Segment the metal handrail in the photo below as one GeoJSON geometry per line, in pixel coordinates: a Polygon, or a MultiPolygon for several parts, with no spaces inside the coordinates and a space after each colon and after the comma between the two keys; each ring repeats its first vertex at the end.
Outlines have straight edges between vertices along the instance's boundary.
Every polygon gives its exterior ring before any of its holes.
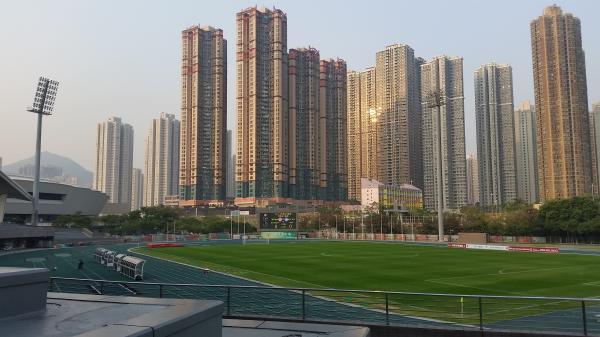
{"type": "MultiPolygon", "coordinates": [[[[162,298],[167,287],[194,288],[208,288],[225,290],[224,295],[226,303],[226,315],[235,318],[283,317],[290,320],[289,315],[285,314],[281,315],[263,314],[250,315],[242,313],[232,313],[232,289],[250,289],[276,291],[288,291],[301,295],[299,302],[292,305],[298,310],[296,319],[300,321],[310,321],[307,311],[309,305],[308,298],[337,302],[352,307],[356,307],[353,302],[338,301],[335,295],[323,295],[319,293],[358,294],[364,294],[366,298],[373,297],[367,295],[376,295],[381,298],[369,303],[363,309],[381,314],[381,320],[371,318],[371,324],[398,325],[398,321],[392,322],[392,320],[401,317],[413,319],[423,319],[442,324],[447,328],[454,329],[494,330],[503,331],[502,327],[494,326],[494,313],[512,309],[508,306],[504,310],[488,313],[484,313],[484,307],[493,307],[498,301],[484,301],[484,299],[550,301],[554,303],[565,301],[574,302],[566,310],[579,307],[580,313],[570,318],[568,326],[563,328],[571,334],[575,330],[581,331],[582,336],[587,336],[590,329],[588,320],[591,315],[587,313],[586,302],[593,303],[597,306],[600,302],[600,298],[551,297],[454,294],[366,290],[358,290],[327,288],[280,287],[261,285],[226,285],[183,283],[169,283],[72,278],[51,277],[49,283],[49,289],[60,291],[60,281],[87,284],[96,293],[102,295],[105,291],[106,285],[114,284],[122,286],[127,285],[158,288],[158,296],[162,298]],[[441,319],[436,317],[418,316],[397,312],[391,307],[393,299],[390,295],[424,297],[437,297],[438,300],[432,298],[427,300],[435,304],[442,302],[441,298],[460,299],[460,318],[452,315],[441,319]],[[475,305],[462,306],[465,298],[477,300],[475,305]],[[467,310],[464,317],[463,309],[467,310]]],[[[330,317],[319,321],[336,323],[340,321],[330,317]]],[[[550,326],[543,331],[555,333],[554,328],[550,326]]],[[[598,326],[591,328],[594,332],[598,330],[598,326]]],[[[517,318],[524,318],[529,315],[525,315],[517,318]]]]}
{"type": "Polygon", "coordinates": [[[275,289],[293,291],[320,291],[329,292],[352,293],[381,294],[379,295],[410,295],[421,296],[444,297],[484,298],[499,299],[546,300],[567,301],[600,302],[600,298],[563,297],[522,296],[488,295],[466,294],[433,293],[413,292],[389,291],[348,289],[324,288],[285,287],[253,285],[222,285],[206,284],[184,283],[167,283],[151,282],[129,281],[108,280],[96,279],[69,278],[61,277],[50,277],[50,281],[56,280],[77,281],[122,284],[124,283],[131,284],[180,287],[196,287],[219,288],[235,288],[266,289],[273,290],[275,289]]]}

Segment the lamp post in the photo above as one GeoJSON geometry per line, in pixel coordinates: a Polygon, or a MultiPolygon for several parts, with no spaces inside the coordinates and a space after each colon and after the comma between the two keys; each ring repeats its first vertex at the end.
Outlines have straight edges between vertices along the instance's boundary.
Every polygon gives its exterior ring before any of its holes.
{"type": "Polygon", "coordinates": [[[444,103],[441,98],[441,94],[439,90],[435,90],[430,93],[429,96],[428,108],[436,108],[435,118],[437,122],[437,126],[436,131],[438,136],[437,139],[436,153],[437,163],[437,186],[438,194],[437,192],[438,234],[438,240],[443,243],[444,239],[443,207],[443,186],[442,179],[443,181],[442,149],[441,108],[444,103]]]}
{"type": "Polygon", "coordinates": [[[333,215],[335,216],[335,220],[336,232],[336,239],[339,239],[338,229],[337,214],[333,215]]]}
{"type": "Polygon", "coordinates": [[[31,225],[35,227],[38,223],[39,211],[39,186],[40,174],[41,146],[42,124],[42,115],[51,115],[53,110],[59,83],[59,82],[43,77],[40,77],[38,83],[32,107],[27,108],[28,112],[38,113],[37,126],[36,151],[35,154],[35,175],[33,185],[33,207],[31,225]]]}
{"type": "Polygon", "coordinates": [[[229,213],[230,223],[230,239],[233,239],[233,222],[232,218],[231,209],[229,213]]]}

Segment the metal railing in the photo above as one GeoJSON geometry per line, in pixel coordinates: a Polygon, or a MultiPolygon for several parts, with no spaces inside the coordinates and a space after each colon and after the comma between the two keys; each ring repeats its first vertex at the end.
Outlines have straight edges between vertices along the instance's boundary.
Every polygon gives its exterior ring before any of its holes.
{"type": "Polygon", "coordinates": [[[171,298],[211,299],[223,301],[225,305],[224,316],[239,318],[263,318],[372,325],[413,326],[468,330],[495,331],[521,331],[577,335],[583,336],[600,335],[600,299],[559,297],[530,297],[446,294],[310,288],[286,288],[262,286],[192,284],[117,281],[51,277],[48,290],[60,292],[171,298]]]}

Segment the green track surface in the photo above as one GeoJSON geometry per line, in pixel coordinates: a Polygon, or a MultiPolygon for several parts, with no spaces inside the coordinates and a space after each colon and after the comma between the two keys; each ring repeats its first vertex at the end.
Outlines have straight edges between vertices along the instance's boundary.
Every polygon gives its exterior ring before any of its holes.
{"type": "Polygon", "coordinates": [[[284,244],[209,245],[177,248],[148,249],[144,248],[135,251],[193,265],[205,267],[258,281],[281,286],[294,287],[333,288],[438,293],[530,296],[600,297],[600,256],[569,254],[551,254],[452,249],[438,246],[357,242],[313,242],[305,243],[295,242],[284,244]]]}

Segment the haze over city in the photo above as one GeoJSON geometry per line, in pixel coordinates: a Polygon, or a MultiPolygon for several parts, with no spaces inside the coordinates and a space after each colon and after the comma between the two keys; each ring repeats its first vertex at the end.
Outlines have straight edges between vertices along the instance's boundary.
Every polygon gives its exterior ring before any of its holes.
{"type": "MultiPolygon", "coordinates": [[[[134,167],[143,167],[143,141],[151,122],[161,111],[180,117],[180,96],[181,31],[194,24],[215,26],[222,29],[228,42],[228,129],[235,129],[235,12],[254,5],[280,8],[288,14],[288,48],[312,46],[320,50],[321,57],[339,57],[346,60],[349,70],[362,70],[375,64],[375,53],[394,43],[408,44],[414,49],[415,55],[427,59],[441,54],[464,57],[465,127],[468,154],[476,151],[473,85],[473,72],[479,65],[491,62],[506,63],[513,67],[514,101],[533,100],[533,89],[529,24],[551,2],[537,1],[501,1],[495,6],[479,1],[452,1],[408,2],[286,1],[251,3],[245,1],[211,2],[133,2],[25,1],[12,3],[0,12],[0,42],[2,46],[0,89],[2,99],[0,133],[0,156],[6,164],[29,157],[34,153],[35,116],[24,109],[31,104],[38,75],[48,76],[61,82],[54,116],[44,119],[43,149],[70,157],[89,169],[93,167],[96,124],[111,116],[118,116],[135,129],[134,167]]],[[[583,45],[586,55],[588,101],[590,105],[600,99],[600,35],[600,23],[592,16],[600,7],[597,1],[556,1],[558,5],[581,19],[583,45]]]]}

